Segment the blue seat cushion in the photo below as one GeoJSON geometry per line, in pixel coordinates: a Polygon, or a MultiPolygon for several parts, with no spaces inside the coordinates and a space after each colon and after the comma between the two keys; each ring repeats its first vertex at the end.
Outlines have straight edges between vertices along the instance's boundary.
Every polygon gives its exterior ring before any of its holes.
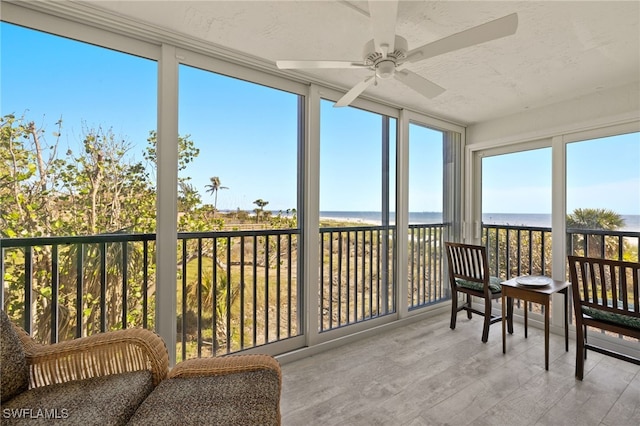
{"type": "MultiPolygon", "coordinates": [[[[482,283],[471,281],[463,280],[459,278],[456,278],[456,284],[459,286],[479,291],[484,291],[484,284],[482,283]]],[[[492,293],[501,293],[501,284],[502,280],[500,278],[491,276],[489,279],[489,288],[492,293]]]]}

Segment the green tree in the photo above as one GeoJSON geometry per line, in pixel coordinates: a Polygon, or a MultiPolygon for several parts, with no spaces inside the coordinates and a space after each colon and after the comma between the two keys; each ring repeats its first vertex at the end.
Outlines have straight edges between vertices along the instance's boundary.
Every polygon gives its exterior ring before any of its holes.
{"type": "Polygon", "coordinates": [[[131,161],[129,157],[133,144],[115,135],[111,129],[96,128],[91,129],[83,127],[82,151],[76,155],[69,150],[64,158],[56,162],[57,167],[52,169],[52,176],[55,180],[56,201],[60,212],[67,212],[60,218],[68,229],[63,233],[59,232],[55,235],[77,235],[105,233],[126,230],[130,232],[155,232],[155,192],[153,183],[147,170],[141,162],[131,161]]]}
{"type": "MultiPolygon", "coordinates": [[[[201,151],[195,147],[195,143],[190,139],[191,135],[189,134],[178,137],[178,171],[182,171],[185,170],[189,163],[195,160],[201,151]]],[[[151,130],[147,139],[148,144],[143,154],[144,158],[148,161],[155,170],[157,170],[157,131],[151,130]]]]}
{"type": "Polygon", "coordinates": [[[287,209],[284,213],[281,209],[277,215],[270,218],[270,226],[276,229],[291,228],[297,228],[297,211],[294,207],[293,209],[287,209]]]}
{"type": "MultiPolygon", "coordinates": [[[[0,214],[1,237],[66,236],[116,232],[126,230],[133,232],[152,232],[155,228],[155,191],[144,166],[127,158],[130,145],[125,139],[116,137],[111,129],[82,127],[80,151],[76,154],[69,150],[61,156],[57,150],[62,121],[56,123],[56,131],[49,133],[24,117],[8,115],[1,118],[0,137],[0,199],[2,203],[0,214]],[[46,136],[53,136],[54,142],[49,144],[46,136]]],[[[106,252],[106,285],[110,290],[104,294],[107,311],[107,328],[119,323],[123,300],[118,280],[124,267],[136,272],[128,275],[127,289],[134,294],[140,291],[141,249],[132,246],[127,257],[128,265],[123,265],[118,252],[123,247],[119,244],[58,246],[57,262],[59,275],[58,316],[61,340],[74,337],[76,306],[83,310],[83,322],[80,326],[87,334],[98,330],[101,287],[99,259],[102,251],[106,252]],[[78,281],[83,283],[82,301],[76,303],[78,281]],[[77,277],[77,258],[83,258],[82,277],[77,277]]],[[[35,317],[34,335],[44,341],[50,333],[50,315],[52,307],[51,268],[53,263],[52,246],[35,247],[30,256],[33,274],[31,280],[33,295],[31,309],[35,317]]],[[[25,251],[18,249],[5,250],[4,289],[8,290],[4,308],[14,320],[19,320],[24,313],[25,251]]],[[[139,298],[127,298],[127,313],[139,312],[139,298]]],[[[133,325],[135,313],[130,316],[133,325]]]]}
{"type": "MultiPolygon", "coordinates": [[[[624,226],[625,222],[621,215],[609,209],[595,208],[577,208],[572,213],[567,215],[566,222],[567,230],[576,229],[585,230],[585,233],[573,233],[572,238],[573,252],[577,254],[576,249],[581,247],[583,255],[594,257],[617,258],[619,247],[619,240],[615,237],[610,237],[596,233],[601,230],[614,231],[624,226]],[[597,232],[589,234],[589,230],[597,232]]],[[[627,251],[623,249],[623,253],[627,251]]]]}
{"type": "MultiPolygon", "coordinates": [[[[154,233],[156,226],[156,132],[150,131],[142,161],[131,160],[130,152],[137,144],[115,135],[111,128],[82,126],[77,138],[81,143],[79,149],[57,152],[63,122],[58,120],[52,133],[23,117],[6,115],[0,121],[0,237],[70,236],[109,233],[154,233]]],[[[34,315],[33,336],[41,342],[50,340],[52,310],[57,304],[59,339],[72,339],[78,329],[83,335],[99,332],[104,314],[107,329],[142,325],[142,296],[145,291],[149,299],[149,326],[153,328],[155,287],[155,244],[117,242],[100,244],[67,244],[57,246],[58,296],[55,304],[52,283],[53,247],[45,245],[34,247],[31,253],[31,275],[32,305],[27,307],[34,315]],[[142,270],[145,257],[150,262],[148,271],[142,270]],[[148,287],[144,287],[145,271],[148,276],[148,287]],[[76,324],[79,312],[82,318],[82,324],[76,324]],[[122,312],[128,313],[122,325],[122,312]]],[[[178,248],[178,279],[186,275],[188,309],[184,321],[193,321],[198,298],[216,309],[205,309],[202,323],[210,323],[216,313],[216,330],[211,330],[214,347],[226,348],[228,337],[238,340],[233,329],[227,332],[225,319],[229,311],[235,325],[240,311],[237,302],[239,278],[226,270],[240,252],[235,240],[213,239],[202,246],[197,238],[192,238],[178,248]],[[210,264],[202,285],[198,276],[193,274],[195,264],[201,259],[210,264]]],[[[224,219],[214,217],[215,207],[201,204],[200,195],[187,177],[179,177],[178,190],[179,207],[178,230],[183,232],[219,230],[224,227],[224,219]]],[[[3,248],[4,267],[2,279],[5,310],[14,321],[23,322],[25,313],[26,250],[3,248]]],[[[178,137],[178,168],[181,172],[198,156],[199,151],[187,135],[178,137]]],[[[261,212],[269,202],[257,200],[261,212]]]]}
{"type": "Polygon", "coordinates": [[[218,191],[221,189],[229,189],[228,187],[222,186],[220,180],[218,176],[215,176],[210,178],[210,184],[205,185],[207,192],[214,196],[214,211],[217,211],[217,203],[218,191]]]}
{"type": "MultiPolygon", "coordinates": [[[[57,147],[62,125],[61,120],[56,123],[55,131],[48,132],[23,116],[5,115],[0,122],[0,237],[67,236],[122,232],[155,233],[155,184],[157,135],[155,131],[150,131],[143,157],[152,164],[149,168],[139,161],[132,161],[129,154],[133,144],[115,134],[110,128],[81,126],[80,150],[58,153],[57,147]],[[46,141],[53,136],[52,143],[46,141]]],[[[127,257],[122,256],[122,243],[107,243],[102,247],[98,244],[60,246],[58,250],[59,280],[58,311],[60,339],[72,338],[78,325],[87,335],[99,330],[101,311],[101,256],[106,256],[106,303],[107,328],[120,327],[123,300],[127,300],[128,326],[141,325],[141,306],[143,245],[127,243],[127,257]],[[129,297],[123,298],[122,279],[125,266],[128,270],[126,287],[129,297]],[[83,310],[83,325],[75,324],[77,305],[83,310]],[[79,281],[83,283],[82,301],[78,305],[76,287],[79,281]],[[77,276],[77,258],[83,258],[82,278],[77,276]]],[[[34,336],[46,342],[50,331],[52,246],[41,246],[34,249],[32,257],[32,286],[33,292],[34,336]]],[[[182,211],[179,222],[180,231],[207,231],[221,228],[224,222],[211,219],[213,213],[210,206],[200,206],[200,196],[186,177],[179,180],[179,202],[182,211]]],[[[21,321],[24,311],[25,253],[20,249],[4,250],[5,265],[3,282],[6,292],[4,308],[14,320],[21,321]]],[[[183,171],[200,152],[187,134],[179,137],[178,169],[183,171]]],[[[149,275],[150,318],[153,319],[153,298],[155,291],[154,266],[151,260],[149,275]]],[[[186,258],[192,259],[197,250],[190,241],[186,258]]],[[[146,258],[155,259],[155,247],[151,244],[146,258]]]]}
{"type": "Polygon", "coordinates": [[[51,175],[51,168],[55,165],[59,131],[62,125],[61,119],[55,123],[57,130],[51,133],[55,140],[52,144],[48,144],[43,130],[37,128],[35,122],[27,120],[23,117],[15,117],[12,113],[0,118],[0,200],[2,207],[0,211],[0,237],[35,236],[50,235],[50,227],[57,225],[54,216],[52,188],[55,182],[51,175]]]}
{"type": "Polygon", "coordinates": [[[260,221],[264,214],[264,207],[270,203],[260,198],[254,201],[253,204],[257,205],[258,207],[259,208],[255,209],[256,215],[256,222],[260,221]]]}
{"type": "Polygon", "coordinates": [[[621,215],[609,209],[589,208],[577,208],[572,213],[567,215],[566,224],[568,229],[616,230],[624,226],[625,222],[621,215]]]}
{"type": "Polygon", "coordinates": [[[201,204],[201,199],[200,195],[195,187],[191,184],[185,181],[178,181],[178,212],[190,212],[192,211],[201,204]]]}

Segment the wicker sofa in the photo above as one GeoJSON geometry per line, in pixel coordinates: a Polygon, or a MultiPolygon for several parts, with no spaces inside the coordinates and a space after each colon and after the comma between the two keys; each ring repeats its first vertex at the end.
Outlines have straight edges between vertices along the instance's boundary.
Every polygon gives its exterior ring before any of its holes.
{"type": "Polygon", "coordinates": [[[269,355],[240,355],[189,360],[178,364],[170,370],[167,350],[164,341],[152,331],[141,329],[131,329],[108,332],[50,345],[39,345],[24,331],[11,322],[3,310],[0,315],[1,335],[0,347],[1,403],[1,424],[27,424],[32,425],[58,423],[68,425],[159,425],[211,424],[224,425],[280,425],[281,370],[278,362],[269,355]]]}

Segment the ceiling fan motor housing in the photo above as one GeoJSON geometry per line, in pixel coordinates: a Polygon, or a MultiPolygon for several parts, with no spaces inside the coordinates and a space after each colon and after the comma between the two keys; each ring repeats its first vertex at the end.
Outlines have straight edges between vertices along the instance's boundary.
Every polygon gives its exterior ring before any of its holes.
{"type": "Polygon", "coordinates": [[[386,58],[382,52],[375,51],[375,44],[373,39],[365,44],[363,55],[364,64],[372,67],[376,71],[376,75],[380,78],[385,79],[392,77],[396,67],[402,60],[406,58],[406,54],[408,50],[408,44],[405,38],[396,35],[394,50],[391,52],[387,52],[386,58]]]}

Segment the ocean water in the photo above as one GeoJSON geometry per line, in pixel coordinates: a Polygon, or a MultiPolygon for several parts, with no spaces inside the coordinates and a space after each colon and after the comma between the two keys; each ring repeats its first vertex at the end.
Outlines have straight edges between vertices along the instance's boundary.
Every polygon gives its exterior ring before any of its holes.
{"type": "MultiPolygon", "coordinates": [[[[490,224],[520,226],[547,227],[551,227],[551,214],[517,214],[495,213],[483,214],[483,223],[490,224]]],[[[381,212],[347,211],[320,211],[320,218],[343,219],[349,219],[357,222],[370,223],[381,223],[381,212]]],[[[409,212],[409,224],[415,224],[443,223],[442,213],[438,212],[409,212]]],[[[640,215],[621,215],[625,222],[625,226],[619,229],[621,231],[627,231],[640,232],[640,215]]],[[[395,224],[395,212],[390,213],[390,222],[395,224]]]]}

